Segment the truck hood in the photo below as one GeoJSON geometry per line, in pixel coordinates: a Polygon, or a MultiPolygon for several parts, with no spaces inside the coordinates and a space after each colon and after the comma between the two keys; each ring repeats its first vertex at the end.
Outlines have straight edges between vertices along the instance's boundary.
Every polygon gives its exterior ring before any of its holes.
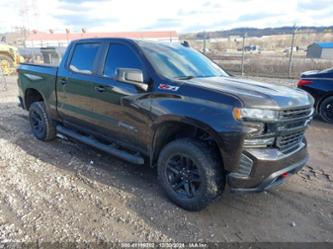
{"type": "Polygon", "coordinates": [[[226,94],[230,94],[239,98],[243,102],[245,107],[272,109],[284,109],[313,105],[312,99],[305,91],[295,88],[265,83],[231,77],[209,77],[207,78],[195,78],[185,81],[186,84],[191,84],[199,87],[226,94]]]}

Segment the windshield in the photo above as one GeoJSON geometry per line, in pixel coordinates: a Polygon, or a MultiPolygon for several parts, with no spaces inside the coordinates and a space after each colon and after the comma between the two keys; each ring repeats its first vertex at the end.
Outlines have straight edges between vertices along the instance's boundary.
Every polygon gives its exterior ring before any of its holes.
{"type": "Polygon", "coordinates": [[[139,46],[141,47],[145,55],[152,65],[157,72],[161,75],[167,78],[172,79],[187,79],[199,77],[206,77],[225,76],[229,75],[225,72],[217,65],[205,56],[191,48],[183,46],[179,44],[164,44],[160,43],[146,42],[138,41],[139,46]]]}

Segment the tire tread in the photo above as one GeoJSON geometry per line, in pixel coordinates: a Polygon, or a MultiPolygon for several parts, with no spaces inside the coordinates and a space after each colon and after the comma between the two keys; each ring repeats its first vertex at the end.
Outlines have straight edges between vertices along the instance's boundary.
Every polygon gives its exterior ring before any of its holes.
{"type": "Polygon", "coordinates": [[[178,205],[187,210],[194,211],[200,210],[204,208],[215,199],[223,192],[225,183],[225,179],[222,165],[218,156],[216,152],[207,146],[204,142],[191,138],[183,138],[172,141],[168,144],[162,149],[158,162],[158,174],[161,181],[163,187],[170,199],[178,205]],[[205,173],[205,187],[203,195],[198,198],[194,198],[193,201],[185,202],[179,201],[167,186],[167,180],[163,178],[163,171],[165,166],[163,162],[167,157],[169,153],[175,150],[180,150],[184,148],[184,147],[189,149],[197,161],[201,162],[201,166],[205,173]]]}
{"type": "Polygon", "coordinates": [[[34,109],[39,112],[41,113],[43,120],[45,124],[45,133],[43,137],[36,137],[39,139],[43,141],[50,141],[55,139],[56,137],[56,129],[51,120],[46,110],[44,102],[40,101],[38,102],[33,102],[30,107],[29,110],[34,109]]]}

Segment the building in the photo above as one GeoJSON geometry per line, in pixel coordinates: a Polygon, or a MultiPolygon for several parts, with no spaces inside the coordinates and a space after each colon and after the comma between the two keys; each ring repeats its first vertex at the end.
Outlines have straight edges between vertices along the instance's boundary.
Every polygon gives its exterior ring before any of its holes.
{"type": "Polygon", "coordinates": [[[330,59],[333,59],[333,42],[316,42],[308,46],[307,51],[307,57],[310,58],[330,59]]]}
{"type": "Polygon", "coordinates": [[[145,31],[141,32],[115,32],[93,33],[54,33],[36,32],[29,34],[25,41],[25,46],[29,48],[54,47],[66,47],[70,41],[79,39],[88,38],[113,37],[117,37],[137,39],[157,41],[162,41],[169,42],[178,41],[179,39],[178,35],[176,31],[145,31]]]}

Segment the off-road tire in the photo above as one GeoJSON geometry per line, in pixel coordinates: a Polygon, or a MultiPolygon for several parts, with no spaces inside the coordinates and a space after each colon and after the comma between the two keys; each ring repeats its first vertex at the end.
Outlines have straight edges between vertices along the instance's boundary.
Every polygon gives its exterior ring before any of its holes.
{"type": "Polygon", "coordinates": [[[56,129],[51,119],[50,119],[45,107],[44,102],[36,102],[32,103],[29,109],[29,119],[32,130],[33,133],[36,138],[43,141],[50,141],[55,139],[56,137],[56,129]],[[38,126],[37,123],[36,118],[37,120],[38,118],[38,126]]]}
{"type": "Polygon", "coordinates": [[[225,184],[225,176],[222,165],[216,152],[208,147],[205,143],[199,141],[191,138],[184,138],[175,140],[166,145],[162,150],[159,156],[157,169],[160,182],[168,197],[175,203],[184,209],[191,211],[197,211],[204,208],[223,192],[225,184]],[[173,187],[172,183],[170,183],[170,173],[167,172],[168,162],[177,155],[188,157],[192,160],[192,165],[195,165],[199,174],[200,184],[197,191],[192,198],[184,198],[177,194],[173,187]]]}

